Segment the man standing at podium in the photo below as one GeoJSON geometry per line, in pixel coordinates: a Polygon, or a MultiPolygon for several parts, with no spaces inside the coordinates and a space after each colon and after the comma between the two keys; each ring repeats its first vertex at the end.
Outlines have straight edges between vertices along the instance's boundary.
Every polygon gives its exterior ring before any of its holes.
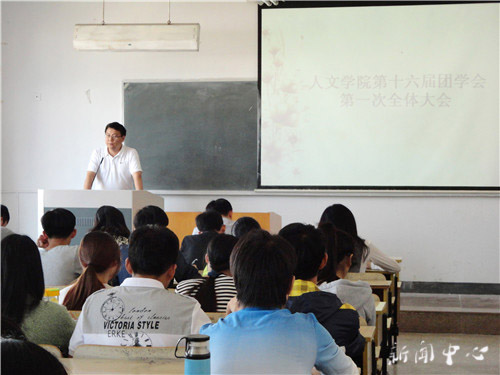
{"type": "Polygon", "coordinates": [[[125,127],[117,122],[114,122],[107,125],[105,129],[105,139],[106,147],[100,148],[93,151],[90,159],[84,184],[84,189],[90,190],[95,182],[95,190],[134,190],[143,190],[142,169],[137,151],[133,148],[128,147],[123,144],[125,140],[126,132],[125,127]]]}

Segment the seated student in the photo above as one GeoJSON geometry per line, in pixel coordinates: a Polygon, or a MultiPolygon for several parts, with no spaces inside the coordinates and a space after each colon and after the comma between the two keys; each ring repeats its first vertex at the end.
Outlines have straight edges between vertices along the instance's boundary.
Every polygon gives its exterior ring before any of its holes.
{"type": "Polygon", "coordinates": [[[321,324],[326,328],[338,345],[346,347],[346,354],[352,358],[357,365],[361,367],[365,340],[359,332],[359,315],[351,305],[345,304],[334,294],[320,291],[317,286],[318,271],[325,266],[328,258],[325,247],[325,242],[320,231],[312,226],[299,223],[286,225],[278,234],[288,241],[294,248],[297,255],[297,265],[294,273],[295,281],[286,306],[292,312],[313,313],[321,324]]]}
{"type": "MultiPolygon", "coordinates": [[[[232,219],[233,213],[233,209],[229,201],[223,198],[216,199],[218,200],[213,200],[206,205],[205,211],[209,211],[212,210],[217,212],[221,214],[223,221],[224,226],[225,224],[225,231],[224,233],[228,234],[232,234],[232,225],[235,223],[232,219]]],[[[195,227],[192,234],[195,235],[200,233],[199,227],[195,227]]]]}
{"type": "Polygon", "coordinates": [[[313,366],[326,374],[353,375],[359,373],[356,365],[339,348],[326,329],[319,323],[313,314],[293,314],[288,310],[283,308],[294,281],[293,274],[296,262],[295,252],[288,242],[278,236],[273,236],[261,229],[249,233],[238,242],[231,255],[230,268],[234,278],[237,291],[237,301],[228,305],[230,314],[216,323],[203,326],[199,332],[210,336],[211,370],[212,374],[310,374],[313,366]]]}
{"type": "MultiPolygon", "coordinates": [[[[167,214],[160,207],[149,205],[138,211],[134,218],[133,224],[135,229],[147,225],[155,225],[163,227],[168,227],[169,221],[167,214]]],[[[177,267],[175,273],[174,279],[178,282],[185,280],[197,278],[201,278],[197,268],[187,263],[183,256],[178,256],[176,263],[177,267]]],[[[126,255],[122,251],[122,267],[118,276],[120,283],[127,277],[130,277],[130,275],[124,266],[125,259],[128,257],[128,250],[126,255]]],[[[169,287],[173,287],[173,279],[171,283],[169,287]]]]}
{"type": "Polygon", "coordinates": [[[129,246],[128,239],[130,235],[130,231],[127,227],[123,213],[115,207],[106,205],[100,207],[96,212],[94,220],[94,225],[88,232],[101,231],[110,234],[115,240],[119,246],[121,255],[121,266],[118,275],[111,281],[111,285],[116,286],[120,284],[126,277],[130,277],[124,266],[125,259],[128,257],[128,248],[129,246]]]}
{"type": "Polygon", "coordinates": [[[351,305],[358,311],[359,315],[367,321],[367,324],[372,326],[376,325],[376,316],[375,305],[370,284],[364,281],[352,281],[345,279],[350,268],[354,252],[355,244],[354,239],[344,231],[336,230],[331,223],[325,223],[319,225],[318,229],[323,233],[326,239],[328,258],[327,265],[319,272],[318,279],[319,289],[326,292],[334,293],[342,301],[351,305]]]}
{"type": "Polygon", "coordinates": [[[85,235],[81,242],[79,249],[79,258],[84,269],[82,273],[75,283],[61,290],[59,294],[59,303],[64,305],[69,310],[81,310],[84,303],[88,296],[101,289],[111,287],[108,283],[117,273],[120,267],[120,249],[114,238],[105,232],[95,231],[85,235]]]}
{"type": "Polygon", "coordinates": [[[196,216],[196,223],[197,227],[200,231],[200,234],[196,235],[188,235],[183,239],[180,251],[188,264],[195,265],[199,270],[203,270],[206,264],[205,257],[208,244],[212,238],[213,238],[219,233],[224,233],[225,229],[221,215],[215,211],[206,211],[196,216]]]}
{"type": "Polygon", "coordinates": [[[44,279],[39,251],[35,243],[27,236],[13,234],[1,241],[1,305],[2,319],[7,319],[20,326],[27,339],[37,344],[50,344],[58,347],[62,353],[67,353],[68,345],[75,323],[65,308],[53,302],[43,300],[45,288],[44,279]]]}
{"type": "Polygon", "coordinates": [[[236,238],[240,238],[252,230],[257,229],[261,229],[260,225],[254,218],[250,217],[240,217],[234,224],[232,229],[232,233],[236,238]]]}
{"type": "Polygon", "coordinates": [[[122,346],[174,346],[182,336],[198,333],[201,326],[210,321],[208,317],[202,310],[198,302],[192,298],[176,294],[165,289],[174,276],[179,245],[177,236],[167,228],[144,226],[135,230],[130,237],[129,256],[124,264],[133,276],[124,280],[120,286],[109,289],[101,289],[87,298],[70,341],[69,351],[72,356],[78,345],[87,344],[122,346]]]}
{"type": "Polygon", "coordinates": [[[82,268],[78,256],[78,245],[70,246],[71,240],[75,237],[76,233],[75,225],[76,221],[74,214],[67,210],[62,208],[57,208],[47,212],[42,216],[41,221],[43,232],[38,239],[37,244],[40,248],[40,253],[45,282],[46,286],[55,286],[68,285],[81,274],[82,268]]]}
{"type": "Polygon", "coordinates": [[[14,374],[33,375],[38,374],[63,375],[67,375],[67,371],[59,360],[46,350],[38,345],[34,343],[25,340],[13,338],[1,338],[1,374],[14,374]]]}
{"type": "Polygon", "coordinates": [[[236,237],[226,234],[218,234],[209,242],[206,257],[207,264],[211,270],[208,274],[208,278],[187,280],[180,282],[175,289],[177,293],[193,297],[200,302],[202,309],[206,312],[225,312],[228,303],[230,299],[236,296],[236,291],[233,279],[229,269],[229,261],[231,253],[237,241],[236,237]]]}
{"type": "Polygon", "coordinates": [[[359,272],[364,273],[371,262],[383,270],[390,272],[400,272],[401,269],[397,262],[385,254],[371,243],[358,236],[356,222],[352,213],[348,208],[341,204],[335,204],[325,209],[320,219],[320,224],[327,222],[332,223],[336,228],[348,233],[356,240],[356,250],[352,259],[352,264],[350,272],[359,272]]]}
{"type": "Polygon", "coordinates": [[[1,232],[1,239],[2,239],[11,234],[14,234],[14,232],[7,228],[6,227],[8,223],[10,220],[10,216],[8,208],[4,205],[2,203],[1,208],[0,228],[1,232]]]}

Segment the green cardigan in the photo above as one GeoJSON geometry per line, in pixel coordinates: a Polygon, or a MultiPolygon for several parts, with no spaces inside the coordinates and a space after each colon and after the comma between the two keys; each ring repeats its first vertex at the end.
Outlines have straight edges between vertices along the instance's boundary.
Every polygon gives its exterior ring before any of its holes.
{"type": "Polygon", "coordinates": [[[37,344],[48,344],[56,346],[60,349],[65,356],[68,352],[68,344],[74,330],[76,322],[72,318],[65,307],[56,303],[42,300],[36,308],[25,315],[21,327],[28,340],[37,344]]]}

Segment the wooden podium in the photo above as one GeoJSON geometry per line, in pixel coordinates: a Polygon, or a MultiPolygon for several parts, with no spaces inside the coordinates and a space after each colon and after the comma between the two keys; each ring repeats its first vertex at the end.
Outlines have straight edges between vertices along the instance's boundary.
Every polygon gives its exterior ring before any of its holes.
{"type": "MultiPolygon", "coordinates": [[[[202,212],[166,212],[169,218],[169,223],[168,228],[172,230],[178,237],[181,244],[183,239],[186,235],[191,235],[196,225],[195,220],[196,216],[202,212]]],[[[281,228],[282,224],[282,220],[280,216],[273,212],[259,213],[245,213],[240,212],[236,213],[233,213],[233,219],[235,222],[238,218],[248,216],[253,218],[260,224],[262,228],[273,234],[277,234],[281,228]]]]}
{"type": "Polygon", "coordinates": [[[148,205],[154,205],[164,209],[164,198],[146,191],[118,190],[38,190],[38,223],[39,235],[43,231],[40,220],[44,213],[55,208],[65,208],[71,211],[76,217],[76,224],[77,234],[72,241],[72,245],[78,244],[83,237],[93,225],[95,214],[98,208],[104,205],[114,206],[121,211],[124,215],[128,227],[132,232],[132,226],[133,218],[138,210],[148,205]]]}

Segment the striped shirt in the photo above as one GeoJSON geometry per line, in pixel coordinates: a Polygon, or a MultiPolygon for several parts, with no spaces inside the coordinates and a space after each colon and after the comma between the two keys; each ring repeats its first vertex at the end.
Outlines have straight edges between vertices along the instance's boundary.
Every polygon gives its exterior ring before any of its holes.
{"type": "MultiPolygon", "coordinates": [[[[226,307],[230,299],[236,296],[237,294],[235,287],[233,278],[223,274],[221,274],[216,277],[215,282],[215,292],[217,304],[217,312],[226,312],[226,307]]],[[[203,279],[193,279],[181,281],[176,288],[176,293],[194,297],[198,291],[200,287],[207,279],[205,278],[203,279]]]]}

